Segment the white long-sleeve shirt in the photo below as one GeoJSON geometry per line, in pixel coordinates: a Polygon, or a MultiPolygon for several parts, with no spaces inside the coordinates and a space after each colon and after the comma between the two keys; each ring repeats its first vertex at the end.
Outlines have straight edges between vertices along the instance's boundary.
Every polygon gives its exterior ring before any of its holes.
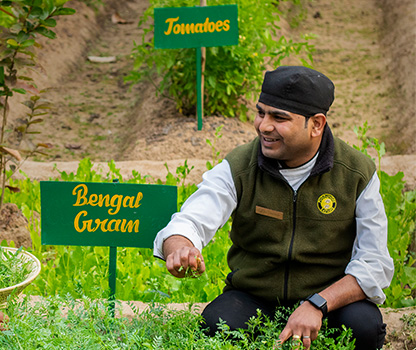
{"type": "MultiPolygon", "coordinates": [[[[381,196],[379,192],[380,182],[376,172],[357,200],[355,213],[356,217],[357,235],[353,246],[351,259],[344,272],[354,276],[369,300],[375,303],[380,304],[384,302],[385,296],[383,289],[389,286],[394,273],[394,265],[387,248],[387,220],[381,196]]],[[[154,242],[154,256],[164,259],[162,246],[165,239],[173,235],[182,235],[191,241],[196,248],[202,250],[214,236],[218,229],[226,223],[237,205],[237,196],[229,163],[225,160],[203,175],[203,180],[198,186],[198,190],[188,198],[182,207],[180,212],[174,214],[169,224],[159,232],[154,242]]],[[[311,161],[300,167],[293,169],[280,169],[282,174],[295,191],[308,177],[316,161],[317,155],[311,161]]]]}

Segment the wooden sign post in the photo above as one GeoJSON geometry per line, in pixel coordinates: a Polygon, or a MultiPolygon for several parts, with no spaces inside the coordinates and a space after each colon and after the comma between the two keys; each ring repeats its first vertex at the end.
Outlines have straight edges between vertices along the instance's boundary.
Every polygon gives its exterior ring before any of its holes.
{"type": "Polygon", "coordinates": [[[205,47],[234,45],[238,45],[238,9],[237,5],[224,5],[220,6],[185,7],[173,8],[155,8],[154,12],[155,30],[154,35],[155,49],[196,48],[197,95],[197,106],[198,130],[202,130],[203,98],[202,85],[201,52],[201,48],[205,47]]]}
{"type": "MultiPolygon", "coordinates": [[[[41,245],[109,246],[109,277],[110,299],[115,300],[117,247],[131,247],[152,248],[155,235],[160,230],[167,225],[173,213],[177,212],[177,186],[141,184],[111,183],[95,183],[43,181],[39,184],[41,188],[41,212],[42,216],[41,225],[41,245]]],[[[112,312],[114,312],[114,304],[112,304],[112,312]]]]}

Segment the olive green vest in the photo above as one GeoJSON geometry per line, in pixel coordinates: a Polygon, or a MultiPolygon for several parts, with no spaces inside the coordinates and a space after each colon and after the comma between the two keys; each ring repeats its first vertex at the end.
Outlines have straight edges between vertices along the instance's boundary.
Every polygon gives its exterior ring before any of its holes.
{"type": "MultiPolygon", "coordinates": [[[[341,140],[333,139],[329,127],[325,137],[330,140],[325,147],[330,149],[320,149],[320,153],[311,175],[300,187],[296,194],[280,174],[267,171],[268,167],[262,164],[260,169],[261,154],[257,138],[249,144],[238,147],[225,157],[230,165],[238,199],[238,205],[232,216],[233,222],[230,236],[233,243],[228,254],[228,262],[232,272],[227,277],[225,289],[236,288],[273,302],[295,302],[323,289],[344,276],[345,267],[350,261],[353,243],[356,235],[355,208],[356,200],[374,174],[375,166],[371,159],[350,147],[341,140]]],[[[277,161],[266,158],[269,163],[277,161]]]]}

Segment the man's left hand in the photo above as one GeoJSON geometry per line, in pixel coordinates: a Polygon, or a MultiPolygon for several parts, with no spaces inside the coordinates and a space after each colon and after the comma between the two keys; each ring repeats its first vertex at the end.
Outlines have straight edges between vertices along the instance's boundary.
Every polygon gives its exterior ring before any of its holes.
{"type": "Polygon", "coordinates": [[[300,339],[306,349],[309,349],[311,345],[311,342],[315,340],[322,325],[322,319],[323,315],[321,311],[314,307],[313,305],[306,301],[296,309],[289,318],[287,323],[285,327],[281,333],[279,337],[278,343],[282,344],[286,341],[291,337],[294,339],[300,339]]]}

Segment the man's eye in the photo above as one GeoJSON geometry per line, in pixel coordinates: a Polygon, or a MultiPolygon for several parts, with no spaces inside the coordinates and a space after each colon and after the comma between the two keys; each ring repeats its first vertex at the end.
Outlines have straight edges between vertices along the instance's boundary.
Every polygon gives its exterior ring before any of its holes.
{"type": "Polygon", "coordinates": [[[273,116],[274,120],[281,122],[289,120],[288,119],[287,117],[280,115],[275,115],[273,116]]]}

